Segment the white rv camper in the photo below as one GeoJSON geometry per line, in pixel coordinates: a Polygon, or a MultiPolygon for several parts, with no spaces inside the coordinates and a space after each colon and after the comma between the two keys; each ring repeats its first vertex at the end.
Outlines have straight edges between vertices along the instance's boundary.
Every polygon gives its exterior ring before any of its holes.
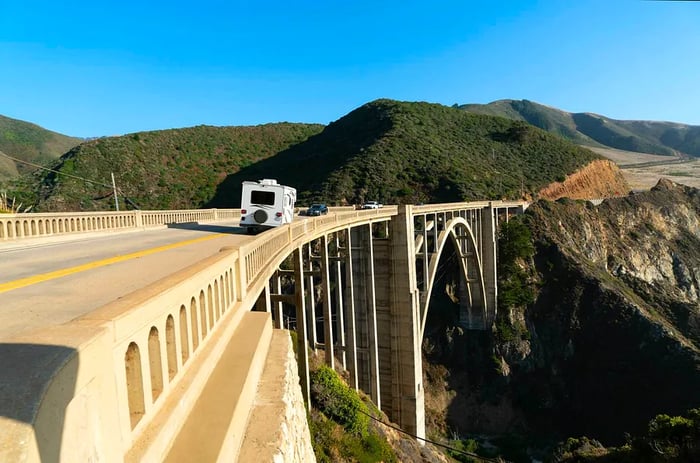
{"type": "Polygon", "coordinates": [[[276,227],[291,222],[294,216],[294,206],[296,199],[296,188],[278,184],[275,179],[264,179],[257,182],[244,181],[242,185],[241,210],[241,219],[240,226],[246,228],[248,233],[256,233],[268,228],[276,227]]]}

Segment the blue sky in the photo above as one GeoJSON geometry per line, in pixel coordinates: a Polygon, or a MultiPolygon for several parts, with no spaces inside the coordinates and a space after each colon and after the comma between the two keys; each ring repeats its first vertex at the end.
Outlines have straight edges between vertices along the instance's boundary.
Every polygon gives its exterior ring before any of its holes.
{"type": "Polygon", "coordinates": [[[252,125],[278,121],[328,123],[377,98],[452,104],[484,103],[503,98],[527,99],[573,112],[593,112],[619,119],[665,120],[700,125],[700,2],[626,0],[418,1],[410,0],[226,1],[66,1],[0,0],[0,113],[68,135],[90,137],[199,125],[252,125]]]}

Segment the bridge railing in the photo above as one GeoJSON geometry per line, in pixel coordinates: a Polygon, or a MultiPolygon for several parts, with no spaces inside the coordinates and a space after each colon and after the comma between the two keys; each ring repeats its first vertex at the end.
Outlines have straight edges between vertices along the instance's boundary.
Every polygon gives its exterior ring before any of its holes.
{"type": "Polygon", "coordinates": [[[215,363],[205,359],[220,356],[244,312],[236,287],[238,254],[236,250],[226,250],[68,323],[23,335],[0,345],[3,357],[1,364],[12,360],[17,363],[14,373],[0,380],[0,403],[19,393],[23,413],[3,412],[0,418],[0,461],[159,461],[171,444],[172,432],[187,416],[208,378],[215,363]],[[168,424],[153,425],[161,410],[167,410],[168,424]],[[178,390],[177,401],[173,404],[172,390],[178,390]],[[149,445],[136,445],[145,438],[149,445]]]}
{"type": "Polygon", "coordinates": [[[260,272],[264,268],[269,268],[280,261],[280,256],[289,254],[299,243],[311,241],[325,234],[364,223],[371,223],[375,221],[385,221],[398,213],[397,206],[390,206],[379,209],[369,210],[346,210],[324,216],[295,221],[288,226],[268,231],[258,237],[251,242],[241,246],[239,250],[242,279],[239,284],[239,289],[243,294],[250,289],[256,279],[260,278],[262,273],[269,278],[268,272],[260,272]]]}
{"type": "Polygon", "coordinates": [[[114,231],[162,226],[174,223],[200,222],[235,219],[240,216],[240,209],[196,209],[194,210],[140,210],[117,212],[87,212],[0,214],[0,241],[16,240],[30,238],[80,233],[104,231],[114,231]]]}

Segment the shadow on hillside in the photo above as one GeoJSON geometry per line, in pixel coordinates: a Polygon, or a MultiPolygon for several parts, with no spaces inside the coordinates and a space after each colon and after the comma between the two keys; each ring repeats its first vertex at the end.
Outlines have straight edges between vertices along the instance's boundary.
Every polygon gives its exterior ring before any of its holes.
{"type": "MultiPolygon", "coordinates": [[[[66,409],[74,396],[79,366],[79,358],[75,349],[63,346],[14,343],[2,343],[0,350],[0,416],[27,424],[33,428],[34,436],[22,434],[22,428],[4,425],[5,429],[0,429],[0,448],[6,451],[14,446],[25,446],[23,453],[32,442],[36,442],[41,462],[46,463],[59,462],[61,453],[61,443],[64,432],[66,409]]],[[[9,453],[15,456],[22,455],[9,453]]]]}
{"type": "MultiPolygon", "coordinates": [[[[275,179],[281,184],[291,186],[297,189],[298,200],[310,200],[311,192],[321,191],[324,183],[332,172],[347,164],[350,159],[362,152],[382,138],[392,126],[391,118],[383,116],[381,107],[374,105],[364,105],[325,127],[322,132],[284,150],[273,156],[255,163],[227,176],[218,186],[214,196],[204,208],[223,208],[240,207],[241,193],[241,185],[243,181],[257,181],[264,178],[275,179]]],[[[327,202],[329,198],[318,198],[327,202]]]]}
{"type": "Polygon", "coordinates": [[[226,226],[207,224],[201,224],[197,222],[187,222],[185,223],[173,223],[167,224],[167,228],[180,229],[203,231],[227,234],[245,234],[246,232],[245,228],[234,226],[226,226]]]}

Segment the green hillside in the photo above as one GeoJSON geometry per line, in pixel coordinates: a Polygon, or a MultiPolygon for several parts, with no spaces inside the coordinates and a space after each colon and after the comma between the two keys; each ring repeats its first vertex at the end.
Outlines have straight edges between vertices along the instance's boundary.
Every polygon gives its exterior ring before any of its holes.
{"type": "Polygon", "coordinates": [[[141,209],[174,209],[208,207],[240,207],[241,181],[272,178],[297,188],[300,205],[316,200],[336,204],[355,204],[369,199],[389,203],[409,203],[509,198],[520,198],[566,176],[599,156],[568,141],[522,122],[475,114],[436,104],[378,100],[364,105],[325,127],[320,125],[283,123],[249,127],[198,127],[138,133],[89,141],[78,146],[62,157],[55,167],[61,174],[38,175],[34,182],[34,201],[27,193],[15,195],[25,204],[34,204],[37,211],[113,209],[110,173],[114,173],[119,191],[141,209]]]}
{"type": "MultiPolygon", "coordinates": [[[[82,139],[67,136],[41,128],[35,124],[0,116],[0,153],[22,160],[37,164],[45,164],[56,159],[83,141],[82,139]]],[[[20,174],[34,170],[30,165],[14,161],[5,156],[0,154],[0,181],[15,178],[20,174]]]]}
{"type": "MultiPolygon", "coordinates": [[[[62,174],[47,173],[34,181],[40,185],[36,194],[39,202],[35,210],[108,210],[114,207],[110,173],[114,173],[117,186],[125,196],[141,209],[170,209],[199,208],[205,206],[213,196],[217,185],[230,174],[301,142],[322,130],[323,126],[315,124],[278,123],[247,127],[217,127],[207,126],[136,133],[123,136],[102,138],[86,142],[74,148],[59,160],[54,167],[62,174]]],[[[19,195],[25,203],[34,202],[24,196],[19,195]]]]}
{"type": "Polygon", "coordinates": [[[517,120],[522,120],[548,131],[555,133],[583,145],[601,146],[630,151],[666,155],[682,154],[700,157],[700,126],[694,126],[669,122],[647,121],[630,121],[616,120],[590,113],[570,113],[526,100],[500,100],[485,105],[475,104],[456,106],[466,111],[504,117],[517,120]]]}
{"type": "Polygon", "coordinates": [[[211,205],[220,207],[238,205],[241,181],[272,177],[297,188],[300,202],[321,201],[337,204],[355,204],[367,200],[377,200],[387,203],[415,203],[507,198],[519,198],[524,194],[534,192],[599,157],[588,150],[522,122],[475,114],[436,104],[377,100],[361,107],[329,125],[317,136],[228,177],[219,187],[211,205]]]}

